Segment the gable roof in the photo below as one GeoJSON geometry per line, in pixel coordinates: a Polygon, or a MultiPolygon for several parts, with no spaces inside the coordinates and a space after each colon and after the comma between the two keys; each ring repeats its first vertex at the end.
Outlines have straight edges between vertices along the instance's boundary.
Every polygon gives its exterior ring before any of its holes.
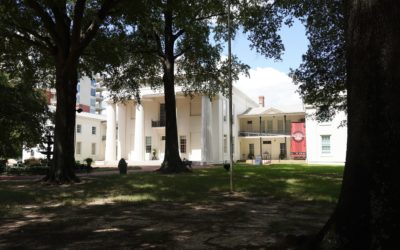
{"type": "Polygon", "coordinates": [[[253,108],[250,108],[246,110],[246,111],[239,115],[239,117],[254,116],[274,115],[279,114],[295,114],[293,113],[301,114],[305,114],[305,111],[299,107],[295,108],[294,107],[288,108],[279,109],[274,107],[257,107],[253,108]]]}

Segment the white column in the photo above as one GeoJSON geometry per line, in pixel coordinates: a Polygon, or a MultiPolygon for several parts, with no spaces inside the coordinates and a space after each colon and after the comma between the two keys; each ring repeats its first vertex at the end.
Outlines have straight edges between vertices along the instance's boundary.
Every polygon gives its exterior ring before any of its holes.
{"type": "Polygon", "coordinates": [[[144,113],[143,106],[141,105],[136,105],[135,125],[135,129],[134,134],[135,132],[134,139],[134,160],[140,161],[144,160],[144,113]]]}
{"type": "Polygon", "coordinates": [[[121,103],[117,105],[117,111],[118,131],[118,144],[117,159],[125,158],[126,160],[126,153],[125,155],[126,149],[126,105],[122,103],[121,103]]]}
{"type": "Polygon", "coordinates": [[[201,162],[205,164],[211,160],[212,160],[211,155],[212,155],[211,142],[211,123],[210,119],[211,113],[211,103],[209,97],[205,96],[202,96],[202,100],[201,119],[201,147],[202,151],[201,154],[201,162]]]}
{"type": "Polygon", "coordinates": [[[105,160],[106,161],[115,161],[116,159],[116,127],[115,106],[117,106],[113,103],[109,103],[106,110],[107,118],[106,139],[105,160]]]}

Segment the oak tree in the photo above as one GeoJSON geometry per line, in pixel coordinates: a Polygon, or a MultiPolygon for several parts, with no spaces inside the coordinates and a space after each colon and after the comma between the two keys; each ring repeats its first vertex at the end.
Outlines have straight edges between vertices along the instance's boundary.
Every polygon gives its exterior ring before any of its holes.
{"type": "Polygon", "coordinates": [[[39,63],[36,68],[44,75],[43,81],[45,82],[46,72],[53,76],[53,80],[56,91],[57,104],[56,108],[55,121],[54,160],[46,180],[59,183],[79,180],[74,173],[74,137],[77,84],[79,76],[83,67],[82,63],[84,52],[96,35],[119,0],[105,0],[101,1],[91,0],[78,0],[74,1],[60,0],[43,1],[39,0],[5,0],[0,2],[0,17],[1,49],[0,54],[2,63],[0,66],[6,71],[11,73],[18,68],[24,69],[24,59],[39,63]],[[8,63],[8,58],[13,64],[8,63]]]}

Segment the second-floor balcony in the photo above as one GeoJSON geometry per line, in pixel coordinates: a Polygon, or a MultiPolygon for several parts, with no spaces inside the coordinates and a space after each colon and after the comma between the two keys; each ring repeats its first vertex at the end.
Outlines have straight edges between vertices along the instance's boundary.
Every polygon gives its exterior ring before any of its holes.
{"type": "Polygon", "coordinates": [[[262,131],[239,131],[239,136],[242,137],[247,137],[258,136],[256,137],[263,136],[273,136],[286,135],[290,135],[290,130],[266,130],[262,131]]]}
{"type": "Polygon", "coordinates": [[[153,121],[152,119],[152,127],[154,128],[161,127],[165,127],[165,121],[161,120],[157,121],[153,121]]]}
{"type": "Polygon", "coordinates": [[[104,100],[104,96],[99,93],[97,93],[95,97],[96,99],[96,101],[103,101],[104,100]]]}

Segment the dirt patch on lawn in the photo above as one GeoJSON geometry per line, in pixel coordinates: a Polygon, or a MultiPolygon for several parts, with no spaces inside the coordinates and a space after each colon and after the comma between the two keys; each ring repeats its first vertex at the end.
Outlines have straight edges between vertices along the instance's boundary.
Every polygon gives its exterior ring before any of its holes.
{"type": "Polygon", "coordinates": [[[9,219],[0,222],[0,249],[155,249],[291,249],[296,244],[288,239],[298,236],[313,234],[321,228],[334,207],[311,202],[301,202],[263,197],[258,198],[254,197],[250,198],[240,194],[233,195],[225,194],[211,194],[218,195],[218,201],[210,204],[198,203],[156,202],[151,201],[145,202],[103,201],[82,205],[55,206],[50,204],[46,207],[28,206],[24,208],[23,216],[19,218],[9,219]]]}

